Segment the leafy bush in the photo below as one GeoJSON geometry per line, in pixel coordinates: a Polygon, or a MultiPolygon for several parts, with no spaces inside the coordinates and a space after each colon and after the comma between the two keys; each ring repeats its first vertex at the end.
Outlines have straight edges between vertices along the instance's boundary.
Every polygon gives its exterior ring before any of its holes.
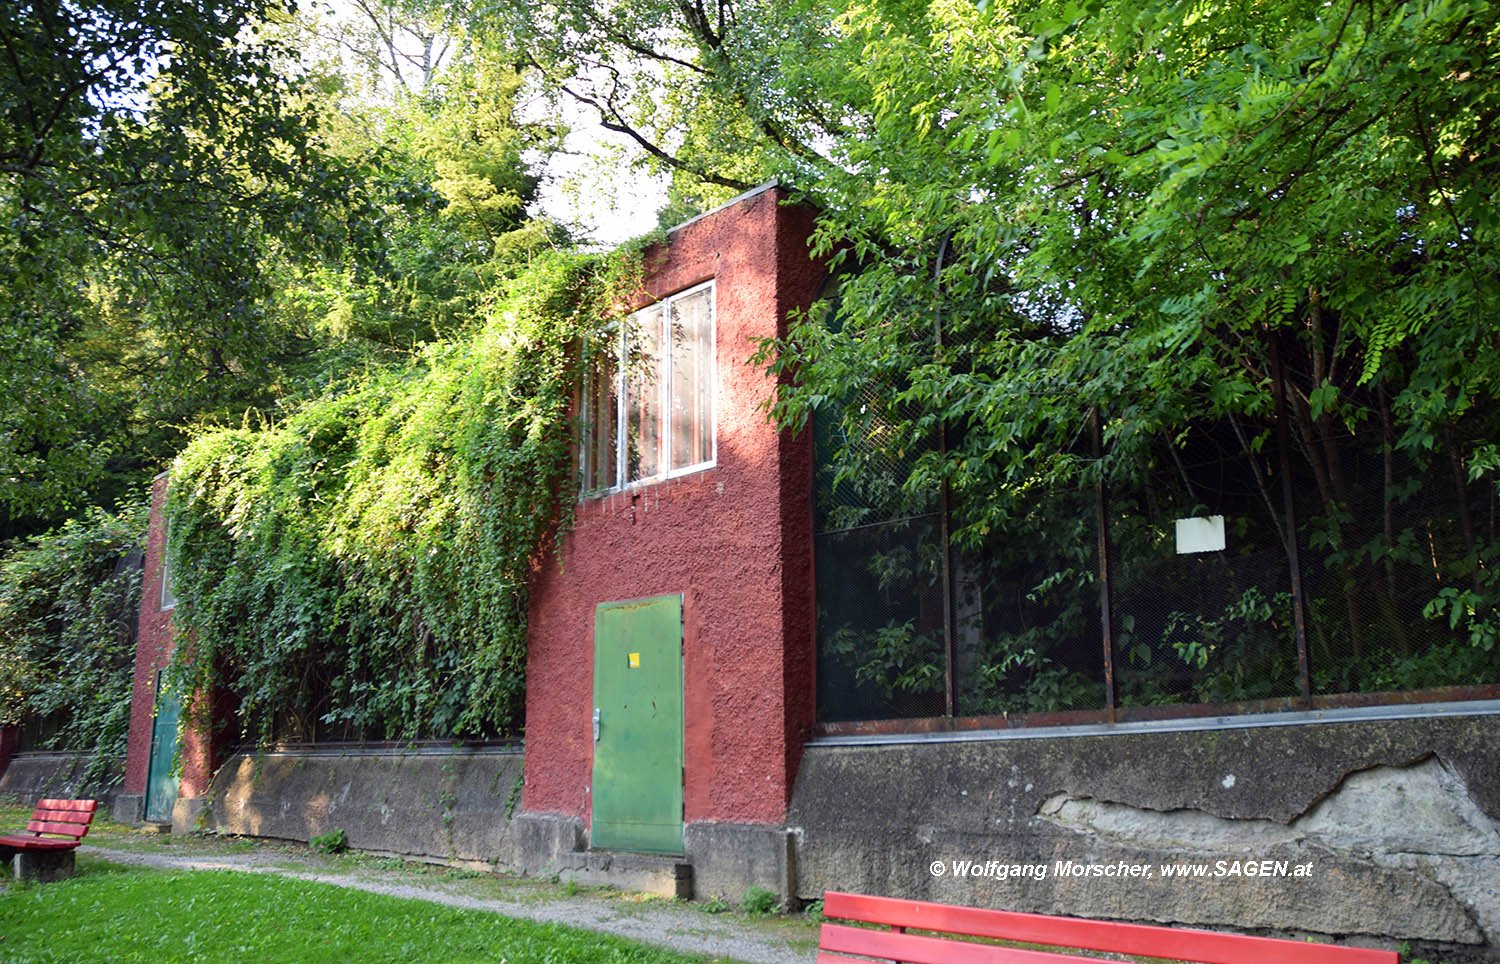
{"type": "Polygon", "coordinates": [[[700,908],[704,913],[713,915],[723,913],[729,910],[731,906],[727,900],[721,895],[714,895],[701,903],[700,908]]]}
{"type": "Polygon", "coordinates": [[[782,905],[777,894],[765,888],[755,886],[748,889],[741,899],[740,907],[743,913],[752,916],[765,916],[776,912],[782,905]]]}
{"type": "Polygon", "coordinates": [[[133,662],[141,583],[139,553],[144,527],[144,511],[138,507],[116,515],[95,508],[51,532],[25,540],[0,566],[0,725],[17,725],[25,719],[53,718],[59,726],[46,745],[94,754],[85,779],[97,784],[124,755],[128,730],[133,662]]]}
{"type": "Polygon", "coordinates": [[[309,845],[312,849],[321,853],[332,854],[344,853],[348,848],[345,831],[341,827],[322,834],[312,836],[309,840],[309,845]]]}

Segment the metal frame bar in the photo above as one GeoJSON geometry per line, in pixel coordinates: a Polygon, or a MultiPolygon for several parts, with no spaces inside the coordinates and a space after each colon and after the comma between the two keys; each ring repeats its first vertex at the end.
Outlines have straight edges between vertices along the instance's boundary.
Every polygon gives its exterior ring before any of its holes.
{"type": "Polygon", "coordinates": [[[932,718],[851,724],[818,724],[807,747],[1065,738],[1069,737],[1239,729],[1347,722],[1500,715],[1500,685],[1473,689],[1486,691],[1482,697],[1420,703],[1391,702],[1364,706],[1338,705],[1333,697],[1313,697],[1313,703],[1326,702],[1325,706],[1308,710],[1263,710],[1238,714],[1226,711],[1226,706],[1189,705],[1151,709],[1208,709],[1212,713],[1105,721],[1100,710],[1066,714],[1075,718],[1069,723],[1038,721],[1035,716],[1053,717],[1063,714],[1039,714],[1027,717],[950,719],[932,718]],[[947,724],[940,727],[918,728],[924,724],[947,724]]]}

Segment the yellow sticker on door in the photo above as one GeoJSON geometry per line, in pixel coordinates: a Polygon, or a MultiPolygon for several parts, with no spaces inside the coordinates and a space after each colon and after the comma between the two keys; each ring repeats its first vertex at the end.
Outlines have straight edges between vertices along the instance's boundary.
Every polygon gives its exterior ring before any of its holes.
{"type": "Polygon", "coordinates": [[[637,652],[628,653],[628,665],[630,669],[639,668],[640,664],[640,654],[637,652]]]}

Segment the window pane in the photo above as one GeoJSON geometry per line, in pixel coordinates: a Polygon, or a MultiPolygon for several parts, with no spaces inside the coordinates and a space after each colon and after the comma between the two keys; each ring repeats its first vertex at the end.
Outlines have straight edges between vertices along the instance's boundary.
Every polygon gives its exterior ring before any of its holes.
{"type": "Polygon", "coordinates": [[[164,525],[164,530],[162,550],[162,577],[160,610],[164,611],[174,608],[177,602],[173,588],[172,570],[171,561],[167,548],[170,538],[170,523],[164,525]]]}
{"type": "Polygon", "coordinates": [[[626,419],[626,482],[633,482],[660,474],[662,470],[661,447],[661,382],[660,353],[662,308],[657,304],[628,317],[625,347],[626,419]]]}
{"type": "Polygon", "coordinates": [[[713,415],[712,411],[713,367],[712,288],[707,288],[672,302],[671,311],[671,426],[672,430],[671,469],[679,469],[713,459],[713,415]]]}
{"type": "Polygon", "coordinates": [[[580,453],[583,491],[595,491],[610,488],[618,484],[617,469],[618,386],[617,367],[618,335],[617,330],[602,338],[592,351],[585,390],[584,435],[580,453]]]}

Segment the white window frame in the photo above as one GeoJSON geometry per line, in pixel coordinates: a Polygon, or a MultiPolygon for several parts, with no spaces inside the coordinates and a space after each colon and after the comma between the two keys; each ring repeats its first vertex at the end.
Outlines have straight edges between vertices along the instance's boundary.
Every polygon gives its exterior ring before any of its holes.
{"type": "Polygon", "coordinates": [[[177,604],[177,598],[171,587],[171,561],[167,546],[170,535],[170,530],[169,526],[164,525],[161,555],[161,579],[159,611],[163,612],[173,610],[177,604]]]}
{"type": "MultiPolygon", "coordinates": [[[[715,280],[711,279],[672,294],[637,310],[621,321],[613,348],[615,367],[614,379],[615,419],[614,432],[615,464],[614,483],[610,486],[583,490],[584,497],[623,491],[706,470],[717,466],[717,419],[719,406],[717,372],[717,302],[715,280]],[[671,469],[673,436],[672,411],[671,319],[673,303],[704,291],[709,290],[709,352],[706,366],[710,392],[709,419],[709,459],[675,469],[671,469]],[[630,328],[629,320],[643,312],[659,308],[661,327],[658,332],[658,362],[660,371],[658,407],[662,415],[660,431],[663,436],[660,464],[666,468],[653,475],[632,481],[625,480],[629,470],[627,429],[629,414],[627,403],[627,334],[630,328]]],[[[595,413],[589,409],[593,393],[585,391],[580,450],[581,482],[587,487],[592,471],[590,446],[595,413]]]]}

